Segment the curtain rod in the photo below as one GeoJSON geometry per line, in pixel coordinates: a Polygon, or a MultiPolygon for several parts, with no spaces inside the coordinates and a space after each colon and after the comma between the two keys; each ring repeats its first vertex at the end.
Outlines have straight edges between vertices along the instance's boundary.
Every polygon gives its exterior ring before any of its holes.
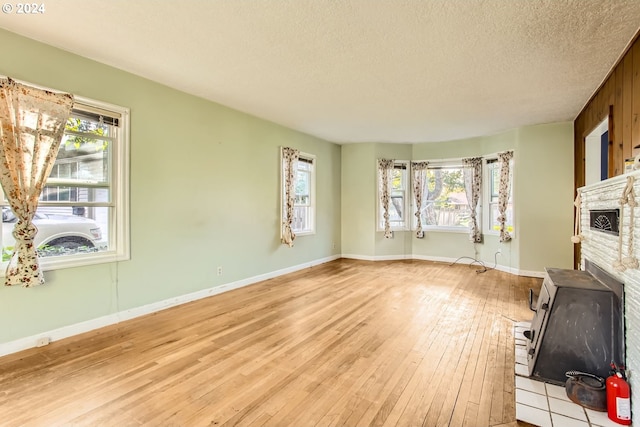
{"type": "Polygon", "coordinates": [[[411,162],[418,162],[425,161],[430,163],[448,163],[461,162],[463,158],[480,157],[485,160],[489,159],[497,159],[499,153],[505,152],[507,151],[511,151],[515,153],[515,149],[509,149],[507,150],[500,150],[502,151],[487,154],[474,156],[466,156],[454,158],[440,159],[429,159],[415,160],[411,160],[411,162]]]}

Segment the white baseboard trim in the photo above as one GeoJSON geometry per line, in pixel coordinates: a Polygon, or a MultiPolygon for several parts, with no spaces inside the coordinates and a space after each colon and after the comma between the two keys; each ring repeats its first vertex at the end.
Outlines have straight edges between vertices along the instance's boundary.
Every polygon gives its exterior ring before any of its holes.
{"type": "MultiPolygon", "coordinates": [[[[520,276],[544,278],[545,274],[544,272],[522,270],[511,267],[498,264],[494,267],[485,261],[484,264],[487,268],[492,268],[496,270],[520,276]]],[[[474,259],[466,257],[458,259],[459,258],[435,257],[418,255],[414,255],[412,259],[417,259],[431,261],[451,263],[456,262],[462,264],[470,264],[474,263],[474,259]]]]}
{"type": "Polygon", "coordinates": [[[343,258],[362,260],[369,261],[381,261],[396,260],[400,260],[413,259],[411,255],[388,255],[368,256],[352,254],[343,254],[342,257],[343,258]]]}
{"type": "Polygon", "coordinates": [[[342,258],[353,259],[358,260],[369,261],[373,261],[375,260],[373,256],[362,255],[352,254],[342,254],[342,258]]]}
{"type": "Polygon", "coordinates": [[[538,271],[522,270],[518,270],[517,275],[522,276],[528,277],[541,278],[543,279],[545,276],[545,272],[543,271],[538,271]]]}
{"type": "Polygon", "coordinates": [[[340,254],[327,257],[248,278],[179,296],[122,311],[93,319],[70,325],[0,344],[0,357],[35,347],[40,339],[47,339],[52,342],[91,331],[100,328],[183,304],[229,291],[283,275],[319,265],[341,258],[340,254]]]}
{"type": "MultiPolygon", "coordinates": [[[[412,254],[402,255],[370,256],[351,254],[343,254],[342,257],[346,258],[369,261],[398,260],[403,260],[410,259],[449,263],[456,262],[462,264],[470,264],[474,262],[471,258],[460,258],[462,259],[444,257],[417,255],[412,254]]],[[[496,270],[520,276],[544,278],[546,273],[538,271],[532,271],[522,270],[497,264],[495,268],[485,262],[486,268],[493,268],[496,270]]]]}

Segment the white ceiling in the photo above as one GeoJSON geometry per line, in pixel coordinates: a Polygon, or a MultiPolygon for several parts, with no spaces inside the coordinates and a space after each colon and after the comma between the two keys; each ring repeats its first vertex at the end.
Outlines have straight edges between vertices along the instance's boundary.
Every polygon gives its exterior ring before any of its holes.
{"type": "Polygon", "coordinates": [[[45,0],[45,14],[35,15],[0,14],[0,27],[277,123],[335,142],[420,142],[443,141],[491,134],[525,125],[573,120],[617,61],[640,27],[640,0],[175,0],[45,0]]]}

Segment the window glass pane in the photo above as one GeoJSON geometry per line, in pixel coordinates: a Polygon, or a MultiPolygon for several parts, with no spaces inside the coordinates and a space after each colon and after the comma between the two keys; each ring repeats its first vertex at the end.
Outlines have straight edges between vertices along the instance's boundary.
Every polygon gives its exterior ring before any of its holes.
{"type": "Polygon", "coordinates": [[[82,181],[101,182],[108,182],[109,170],[109,159],[112,141],[98,137],[112,135],[113,131],[109,125],[100,124],[94,121],[72,117],[68,120],[54,169],[49,179],[73,179],[82,181]]]}
{"type": "Polygon", "coordinates": [[[311,169],[311,165],[312,165],[311,161],[306,161],[300,160],[299,162],[298,160],[297,167],[298,171],[310,171],[311,169]]]}
{"type": "Polygon", "coordinates": [[[309,198],[311,185],[310,180],[311,176],[308,171],[300,171],[299,169],[296,179],[296,189],[295,187],[296,195],[296,203],[307,204],[309,203],[309,198]]]}
{"type": "Polygon", "coordinates": [[[111,137],[114,135],[113,126],[98,122],[99,121],[73,115],[68,120],[65,129],[73,133],[83,133],[71,141],[80,145],[91,141],[95,142],[101,139],[101,137],[111,137]]]}
{"type": "Polygon", "coordinates": [[[311,208],[307,206],[294,206],[294,214],[292,226],[292,230],[299,232],[311,229],[310,228],[310,218],[311,208]]]}
{"type": "Polygon", "coordinates": [[[500,174],[500,170],[497,163],[493,163],[490,167],[490,195],[491,199],[497,201],[499,188],[500,174]]]}
{"type": "Polygon", "coordinates": [[[305,206],[309,204],[310,199],[308,195],[296,195],[295,198],[294,205],[297,206],[305,206]]]}
{"type": "Polygon", "coordinates": [[[99,123],[98,121],[83,118],[71,117],[67,123],[64,136],[56,160],[39,201],[55,203],[60,202],[79,202],[110,203],[109,176],[109,160],[114,133],[112,126],[99,123]],[[84,185],[85,183],[101,185],[98,188],[84,185]],[[112,139],[106,140],[105,136],[112,139]]]}
{"type": "Polygon", "coordinates": [[[424,224],[428,226],[453,227],[468,227],[470,220],[470,211],[464,185],[463,169],[460,167],[446,167],[448,168],[430,169],[426,172],[428,181],[425,205],[422,211],[422,219],[424,224]]]}
{"type": "Polygon", "coordinates": [[[404,205],[404,193],[402,192],[392,191],[390,201],[389,210],[390,222],[403,222],[404,216],[403,217],[404,205]]]}
{"type": "Polygon", "coordinates": [[[78,201],[78,189],[74,187],[68,187],[60,186],[52,187],[48,186],[43,189],[43,191],[39,200],[44,201],[78,201]]]}
{"type": "Polygon", "coordinates": [[[398,169],[394,169],[392,173],[391,186],[392,191],[395,190],[403,190],[405,185],[404,181],[404,174],[405,176],[404,170],[398,169]]]}
{"type": "Polygon", "coordinates": [[[110,192],[108,188],[78,187],[60,186],[48,185],[44,188],[39,201],[58,202],[102,202],[107,203],[110,201],[109,196],[110,192]]]}
{"type": "Polygon", "coordinates": [[[64,138],[60,150],[59,150],[56,162],[49,179],[71,179],[83,181],[100,182],[104,182],[108,180],[109,156],[109,145],[103,146],[90,143],[82,145],[78,147],[74,145],[65,145],[64,138]]]}

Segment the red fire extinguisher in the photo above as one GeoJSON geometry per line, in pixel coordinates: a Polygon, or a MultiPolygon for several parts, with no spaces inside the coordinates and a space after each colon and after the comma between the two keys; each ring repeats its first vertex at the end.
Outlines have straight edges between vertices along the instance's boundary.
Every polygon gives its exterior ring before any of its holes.
{"type": "Polygon", "coordinates": [[[631,425],[630,388],[628,383],[625,379],[623,371],[624,368],[618,368],[613,362],[611,365],[613,369],[612,374],[606,381],[607,406],[608,416],[612,421],[622,425],[631,425]]]}

